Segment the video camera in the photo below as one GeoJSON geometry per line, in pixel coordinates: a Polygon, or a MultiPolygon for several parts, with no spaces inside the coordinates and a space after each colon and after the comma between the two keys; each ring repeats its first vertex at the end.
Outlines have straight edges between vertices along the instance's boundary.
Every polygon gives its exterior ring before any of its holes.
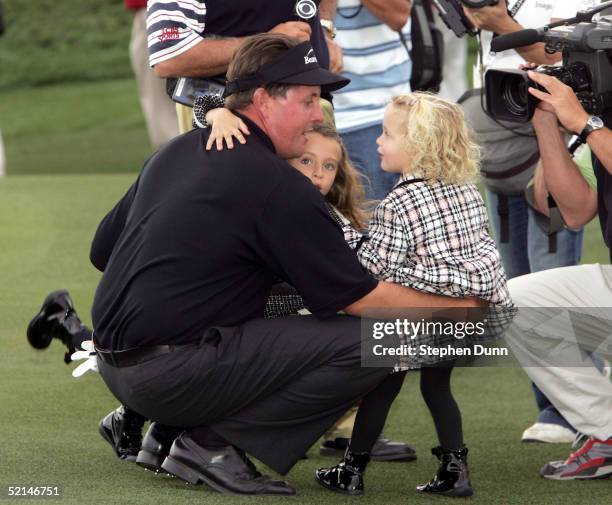
{"type": "Polygon", "coordinates": [[[461,37],[467,34],[474,37],[477,33],[476,29],[465,15],[463,10],[462,5],[473,9],[477,9],[489,6],[493,6],[497,4],[499,0],[432,0],[434,5],[438,11],[441,18],[448,28],[452,30],[456,36],[461,37]]]}
{"type": "MultiPolygon", "coordinates": [[[[612,6],[612,1],[608,1],[592,9],[578,12],[576,17],[554,23],[539,29],[523,30],[495,38],[490,46],[494,52],[530,45],[537,42],[544,42],[546,51],[550,53],[562,51],[563,55],[562,66],[541,66],[533,71],[553,76],[572,88],[585,110],[591,114],[600,115],[612,106],[612,16],[602,16],[595,22],[591,22],[594,15],[612,6]]],[[[486,101],[488,113],[497,120],[525,123],[531,120],[539,100],[528,92],[528,87],[543,88],[528,78],[527,72],[522,70],[505,70],[489,69],[485,76],[486,101]]]]}

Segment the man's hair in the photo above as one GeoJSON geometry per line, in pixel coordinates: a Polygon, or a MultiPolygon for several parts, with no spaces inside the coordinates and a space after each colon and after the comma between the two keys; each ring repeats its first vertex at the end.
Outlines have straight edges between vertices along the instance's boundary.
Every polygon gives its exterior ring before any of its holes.
{"type": "MultiPolygon", "coordinates": [[[[234,54],[227,71],[227,81],[239,79],[246,79],[254,76],[261,67],[278,58],[297,45],[297,41],[284,35],[264,33],[247,38],[245,42],[241,44],[234,54]]],[[[238,110],[244,108],[250,104],[256,88],[237,92],[226,98],[225,107],[231,110],[238,110]]],[[[279,84],[269,84],[262,86],[271,96],[285,96],[291,85],[279,84]]]]}

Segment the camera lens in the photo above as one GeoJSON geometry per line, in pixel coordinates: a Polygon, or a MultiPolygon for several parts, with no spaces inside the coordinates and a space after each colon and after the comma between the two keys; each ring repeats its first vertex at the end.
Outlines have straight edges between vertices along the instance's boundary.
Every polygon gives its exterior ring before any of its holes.
{"type": "Polygon", "coordinates": [[[527,84],[525,81],[510,77],[507,77],[501,81],[501,96],[503,101],[506,105],[508,112],[515,116],[523,116],[526,114],[528,107],[528,97],[527,84]]]}

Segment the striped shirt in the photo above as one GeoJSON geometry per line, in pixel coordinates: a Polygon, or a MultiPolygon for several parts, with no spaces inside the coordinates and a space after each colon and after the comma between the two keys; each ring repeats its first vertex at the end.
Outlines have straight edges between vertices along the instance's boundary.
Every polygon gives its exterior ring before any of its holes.
{"type": "MultiPolygon", "coordinates": [[[[269,31],[281,23],[298,20],[294,12],[295,0],[275,0],[273,9],[268,0],[149,0],[147,24],[149,53],[151,66],[175,57],[187,51],[209,36],[228,37],[244,37],[269,31]]],[[[329,67],[329,57],[324,35],[318,15],[308,21],[311,28],[311,42],[321,66],[325,68],[329,67]]]]}
{"type": "Polygon", "coordinates": [[[179,55],[190,49],[201,41],[205,26],[206,2],[199,0],[149,0],[147,8],[148,13],[147,24],[149,55],[149,61],[151,66],[179,55]]]}
{"type": "MultiPolygon", "coordinates": [[[[335,21],[337,32],[336,42],[342,47],[344,54],[344,75],[351,80],[349,85],[334,93],[335,121],[340,134],[382,123],[385,107],[394,95],[410,92],[410,80],[412,65],[406,49],[400,40],[399,34],[374,16],[359,0],[338,0],[335,21]]],[[[402,30],[409,44],[411,22],[409,18],[402,30]]]]}

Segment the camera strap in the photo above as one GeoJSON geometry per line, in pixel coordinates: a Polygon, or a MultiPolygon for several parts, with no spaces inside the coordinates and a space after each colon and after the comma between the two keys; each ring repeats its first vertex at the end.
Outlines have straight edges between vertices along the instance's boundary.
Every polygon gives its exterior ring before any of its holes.
{"type": "Polygon", "coordinates": [[[550,194],[547,197],[547,204],[549,215],[547,216],[538,210],[535,203],[535,186],[532,179],[526,188],[524,193],[526,201],[533,213],[534,220],[539,229],[548,237],[548,253],[553,254],[557,253],[557,236],[558,232],[563,231],[566,227],[563,218],[555,200],[550,194]]]}
{"type": "MultiPolygon", "coordinates": [[[[508,9],[508,13],[510,17],[514,19],[516,15],[523,5],[525,4],[526,0],[517,0],[515,4],[513,5],[511,9],[508,9]]],[[[497,33],[493,33],[493,39],[497,37],[498,35],[497,33]]]]}
{"type": "Polygon", "coordinates": [[[524,4],[527,0],[517,0],[517,1],[509,11],[510,14],[513,19],[524,4]]]}

